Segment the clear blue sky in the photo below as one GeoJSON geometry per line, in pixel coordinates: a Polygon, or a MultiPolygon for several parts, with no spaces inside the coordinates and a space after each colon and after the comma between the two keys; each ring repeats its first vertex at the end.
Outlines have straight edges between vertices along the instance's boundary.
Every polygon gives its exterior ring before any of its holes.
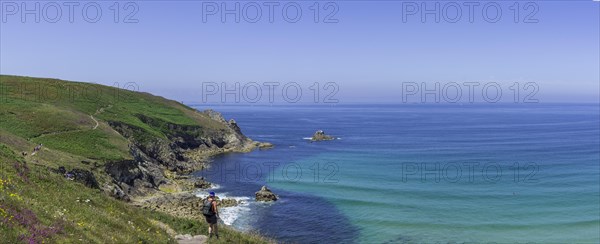
{"type": "MultiPolygon", "coordinates": [[[[134,8],[124,10],[121,4],[120,23],[113,23],[112,2],[98,2],[103,12],[98,23],[88,23],[82,19],[82,4],[75,8],[74,23],[69,23],[66,6],[62,6],[62,18],[56,23],[48,23],[42,16],[40,23],[35,23],[33,15],[28,15],[25,23],[21,23],[21,13],[9,14],[14,10],[3,1],[1,31],[0,73],[5,74],[46,77],[111,84],[115,82],[136,82],[141,90],[188,102],[202,102],[202,82],[250,83],[277,82],[298,82],[307,97],[311,83],[336,82],[340,88],[336,96],[341,102],[401,102],[402,82],[432,83],[465,82],[498,82],[506,93],[513,82],[536,82],[540,88],[537,97],[543,102],[565,101],[582,102],[598,102],[600,77],[599,44],[600,2],[588,1],[535,2],[539,8],[533,17],[539,23],[522,23],[533,8],[524,9],[525,1],[520,4],[519,23],[514,23],[514,12],[509,9],[514,2],[499,2],[503,12],[498,23],[487,23],[482,16],[482,2],[474,10],[474,21],[470,24],[466,6],[462,5],[462,16],[457,23],[449,23],[442,18],[438,24],[428,15],[426,23],[422,23],[420,14],[407,16],[404,23],[402,2],[388,1],[366,1],[336,2],[340,9],[334,17],[339,23],[313,23],[312,1],[298,2],[304,12],[299,22],[290,24],[282,18],[282,4],[275,8],[274,23],[269,23],[267,9],[264,5],[261,19],[256,23],[235,23],[231,15],[226,23],[221,23],[220,15],[211,15],[203,22],[202,1],[162,1],[138,2],[137,23],[123,23],[122,18],[134,8]]],[[[324,18],[333,8],[323,9],[325,2],[321,2],[320,19],[324,18]]],[[[55,17],[54,9],[49,6],[47,18],[55,17]]],[[[448,17],[455,16],[454,10],[448,6],[448,17]]],[[[227,6],[233,8],[235,2],[229,1],[227,6]]],[[[249,7],[249,15],[254,16],[253,8],[249,7]]],[[[426,2],[432,9],[436,2],[426,2]]],[[[32,9],[35,2],[27,2],[32,9]]],[[[493,10],[487,9],[493,18],[493,10]]],[[[49,2],[40,2],[42,7],[49,2]]],[[[249,2],[241,2],[242,7],[249,2]]],[[[442,7],[448,2],[440,2],[442,7]]]]}

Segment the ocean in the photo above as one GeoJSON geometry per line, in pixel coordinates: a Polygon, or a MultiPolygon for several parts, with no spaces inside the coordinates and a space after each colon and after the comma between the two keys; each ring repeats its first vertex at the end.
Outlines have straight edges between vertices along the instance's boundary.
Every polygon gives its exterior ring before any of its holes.
{"type": "Polygon", "coordinates": [[[274,143],[275,148],[247,153],[231,153],[213,158],[213,169],[194,173],[218,184],[213,191],[222,196],[235,197],[245,203],[223,211],[222,218],[226,224],[245,231],[257,231],[280,241],[294,243],[415,243],[482,242],[600,243],[600,108],[598,104],[479,104],[457,105],[436,104],[386,105],[338,105],[316,105],[254,106],[194,106],[200,110],[211,108],[223,113],[226,119],[235,119],[245,135],[255,140],[274,143]],[[253,200],[254,193],[266,184],[281,200],[271,203],[258,203],[253,200]],[[316,130],[322,130],[338,139],[311,143],[308,139],[316,130]]]}

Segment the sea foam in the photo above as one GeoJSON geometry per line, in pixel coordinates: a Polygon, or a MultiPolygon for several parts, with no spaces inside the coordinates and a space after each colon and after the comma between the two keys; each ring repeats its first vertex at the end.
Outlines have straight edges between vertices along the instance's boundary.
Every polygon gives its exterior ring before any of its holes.
{"type": "MultiPolygon", "coordinates": [[[[238,204],[237,206],[219,208],[219,214],[221,221],[222,219],[223,224],[231,226],[240,218],[247,215],[250,211],[250,198],[245,196],[229,196],[229,193],[225,192],[221,193],[217,193],[218,198],[225,198],[237,200],[238,204]]],[[[200,191],[196,193],[196,197],[205,198],[209,195],[209,191],[200,191]]],[[[243,225],[238,227],[244,229],[243,225]]]]}

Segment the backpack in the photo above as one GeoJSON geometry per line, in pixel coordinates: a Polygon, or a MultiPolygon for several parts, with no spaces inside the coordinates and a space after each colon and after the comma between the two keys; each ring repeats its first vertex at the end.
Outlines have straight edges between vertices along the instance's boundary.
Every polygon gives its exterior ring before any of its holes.
{"type": "Polygon", "coordinates": [[[202,207],[202,211],[203,215],[208,216],[210,216],[215,215],[214,208],[213,210],[212,202],[208,200],[205,200],[202,207]]]}

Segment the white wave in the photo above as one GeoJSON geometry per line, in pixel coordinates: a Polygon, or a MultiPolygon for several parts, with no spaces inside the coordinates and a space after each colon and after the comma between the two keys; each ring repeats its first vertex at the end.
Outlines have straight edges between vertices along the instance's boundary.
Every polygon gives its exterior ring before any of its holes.
{"type": "Polygon", "coordinates": [[[250,198],[245,196],[228,196],[228,193],[222,193],[220,198],[225,198],[234,199],[239,202],[237,206],[220,208],[220,215],[219,213],[221,219],[225,225],[233,225],[235,222],[237,220],[243,216],[247,215],[250,211],[249,202],[250,198]]]}
{"type": "Polygon", "coordinates": [[[245,196],[229,196],[229,194],[228,192],[225,192],[221,193],[217,193],[217,195],[219,198],[223,198],[234,199],[237,201],[249,202],[248,201],[252,198],[245,196]]]}
{"type": "MultiPolygon", "coordinates": [[[[229,193],[225,192],[217,192],[216,194],[219,198],[224,199],[224,198],[231,199],[238,201],[238,205],[236,206],[219,208],[219,214],[221,221],[222,219],[223,224],[231,226],[241,217],[247,215],[250,211],[250,206],[249,208],[251,198],[244,196],[229,196],[229,193]]],[[[209,191],[197,191],[196,196],[201,198],[205,198],[209,195],[209,191]]]]}
{"type": "Polygon", "coordinates": [[[230,226],[234,224],[236,220],[249,213],[250,211],[249,202],[245,201],[240,203],[237,206],[221,208],[219,210],[219,215],[224,224],[230,226]]]}
{"type": "MultiPolygon", "coordinates": [[[[312,140],[312,137],[304,137],[301,139],[308,140],[312,140]]],[[[343,138],[338,137],[334,139],[340,140],[343,138]]]]}
{"type": "Polygon", "coordinates": [[[221,186],[217,184],[213,183],[211,183],[211,187],[206,189],[199,189],[201,188],[196,189],[196,196],[200,198],[206,198],[208,195],[210,191],[216,190],[221,188],[221,186]]]}
{"type": "Polygon", "coordinates": [[[207,197],[209,194],[210,193],[201,190],[199,191],[197,191],[195,195],[196,195],[196,197],[203,199],[207,197]]]}

